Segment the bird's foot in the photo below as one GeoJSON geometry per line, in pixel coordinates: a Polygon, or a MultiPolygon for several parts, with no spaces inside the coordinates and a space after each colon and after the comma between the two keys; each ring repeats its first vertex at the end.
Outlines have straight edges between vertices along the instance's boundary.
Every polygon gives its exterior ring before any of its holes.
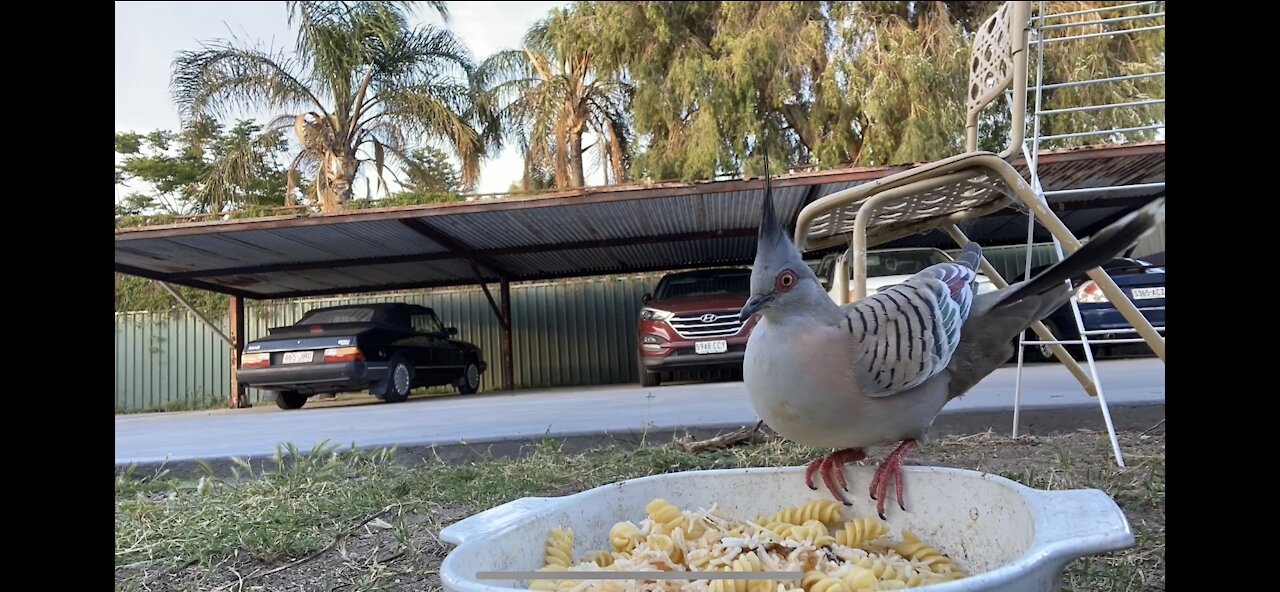
{"type": "Polygon", "coordinates": [[[817,490],[817,488],[813,483],[813,472],[818,472],[827,488],[834,497],[846,505],[852,505],[836,490],[835,482],[847,493],[848,489],[843,469],[844,464],[851,462],[856,462],[866,458],[865,452],[860,449],[842,449],[815,459],[808,464],[804,475],[805,483],[810,489],[817,490]]]}
{"type": "Polygon", "coordinates": [[[916,446],[916,441],[912,439],[907,439],[902,441],[896,449],[891,452],[882,460],[873,477],[870,487],[870,497],[877,502],[876,507],[879,518],[885,519],[884,506],[890,475],[893,478],[897,502],[900,508],[905,511],[903,499],[903,485],[902,460],[906,453],[916,446]]]}

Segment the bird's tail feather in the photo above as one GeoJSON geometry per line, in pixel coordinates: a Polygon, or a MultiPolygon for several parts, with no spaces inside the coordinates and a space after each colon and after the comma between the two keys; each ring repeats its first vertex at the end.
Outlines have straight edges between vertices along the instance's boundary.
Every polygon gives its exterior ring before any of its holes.
{"type": "Polygon", "coordinates": [[[962,249],[960,255],[956,259],[957,262],[976,271],[981,260],[981,248],[977,243],[969,242],[962,249]]]}
{"type": "Polygon", "coordinates": [[[1097,233],[1082,247],[1061,261],[1005,295],[994,307],[1013,303],[1030,296],[1044,294],[1052,290],[1061,289],[1064,281],[1082,274],[1101,265],[1131,246],[1156,225],[1163,216],[1164,198],[1161,198],[1109,225],[1097,233]]]}

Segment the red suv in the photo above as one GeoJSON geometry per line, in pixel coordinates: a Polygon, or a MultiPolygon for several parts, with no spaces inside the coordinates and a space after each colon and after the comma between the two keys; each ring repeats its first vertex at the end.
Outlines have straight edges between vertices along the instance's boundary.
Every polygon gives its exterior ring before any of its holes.
{"type": "Polygon", "coordinates": [[[642,386],[657,386],[660,382],[659,372],[679,368],[719,366],[741,366],[744,358],[747,339],[757,319],[753,317],[743,324],[738,316],[750,293],[750,269],[722,268],[669,274],[662,278],[653,294],[644,294],[638,329],[639,371],[642,386]]]}

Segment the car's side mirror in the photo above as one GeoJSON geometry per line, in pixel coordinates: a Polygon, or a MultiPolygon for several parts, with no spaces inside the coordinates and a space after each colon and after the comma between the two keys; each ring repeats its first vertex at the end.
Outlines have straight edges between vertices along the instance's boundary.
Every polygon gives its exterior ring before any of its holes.
{"type": "Polygon", "coordinates": [[[645,293],[642,297],[642,303],[647,305],[653,298],[651,293],[645,293]]]}
{"type": "Polygon", "coordinates": [[[450,327],[446,328],[446,334],[450,336],[452,336],[457,335],[458,331],[456,327],[450,327]]]}

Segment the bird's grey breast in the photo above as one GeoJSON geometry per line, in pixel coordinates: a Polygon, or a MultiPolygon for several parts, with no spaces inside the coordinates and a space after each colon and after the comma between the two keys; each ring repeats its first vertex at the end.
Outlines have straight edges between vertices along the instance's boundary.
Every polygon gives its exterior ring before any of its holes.
{"type": "Polygon", "coordinates": [[[905,438],[922,436],[945,401],[945,380],[936,381],[893,396],[873,398],[861,394],[853,374],[856,344],[845,327],[816,322],[774,323],[762,318],[749,340],[744,363],[744,380],[753,410],[774,430],[787,439],[813,447],[852,448],[887,445],[905,438]]]}

